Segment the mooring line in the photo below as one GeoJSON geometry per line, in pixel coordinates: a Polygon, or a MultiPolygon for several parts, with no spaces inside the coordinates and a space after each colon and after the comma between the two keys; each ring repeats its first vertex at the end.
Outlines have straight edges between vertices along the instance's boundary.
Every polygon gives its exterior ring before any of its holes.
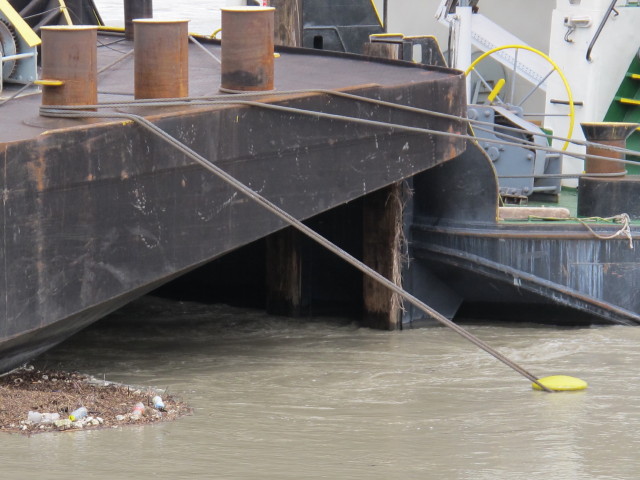
{"type": "MultiPolygon", "coordinates": [[[[480,125],[493,128],[495,124],[493,123],[421,108],[376,99],[350,93],[324,89],[299,89],[293,90],[258,92],[233,92],[232,97],[242,97],[246,98],[279,95],[306,94],[313,93],[330,95],[424,115],[467,123],[469,125],[480,125]]],[[[230,95],[216,95],[203,97],[186,97],[161,100],[155,99],[144,100],[140,99],[129,102],[121,102],[117,104],[81,105],[74,108],[82,110],[113,106],[119,107],[132,106],[156,106],[160,105],[167,106],[194,104],[199,100],[214,103],[229,103],[230,95]]],[[[569,156],[580,160],[593,159],[637,165],[638,161],[632,161],[588,154],[582,154],[538,145],[531,141],[509,135],[505,133],[488,130],[495,134],[497,138],[511,138],[517,141],[510,143],[493,139],[480,139],[484,142],[510,146],[529,146],[540,150],[569,156]]],[[[580,140],[571,139],[542,132],[526,132],[527,134],[566,142],[585,147],[596,146],[602,150],[606,150],[633,156],[640,156],[640,152],[621,147],[580,140]]],[[[100,69],[97,74],[102,73],[131,55],[134,50],[130,50],[110,64],[100,69]]],[[[217,61],[221,62],[218,58],[191,35],[188,39],[217,61]]],[[[502,131],[511,131],[515,133],[523,133],[521,128],[499,125],[502,131]]],[[[0,106],[13,98],[1,102],[0,106]]],[[[231,103],[243,104],[240,101],[231,103]]],[[[479,126],[478,130],[485,130],[479,126]]]]}
{"type": "MultiPolygon", "coordinates": [[[[315,111],[256,101],[234,99],[235,95],[227,95],[218,97],[198,97],[165,99],[160,101],[156,99],[139,100],[112,102],[105,102],[93,105],[54,106],[61,111],[79,111],[94,110],[102,108],[159,107],[188,106],[239,105],[250,106],[283,112],[341,121],[395,129],[406,132],[462,139],[505,146],[522,147],[526,144],[539,150],[569,156],[581,160],[592,159],[608,161],[614,161],[619,163],[637,165],[639,162],[589,154],[564,151],[550,147],[544,147],[516,137],[517,142],[509,142],[504,140],[484,138],[479,138],[473,135],[416,127],[388,122],[371,120],[343,115],[315,111]]],[[[377,100],[372,102],[392,108],[430,115],[429,111],[377,100]]],[[[463,123],[469,123],[467,118],[452,116],[457,121],[463,123]]],[[[606,150],[614,150],[605,145],[591,143],[606,150]]],[[[365,97],[357,97],[357,99],[365,101],[372,100],[365,97]]],[[[640,155],[640,153],[633,151],[628,151],[634,155],[640,155]]]]}
{"type": "Polygon", "coordinates": [[[29,81],[10,96],[1,100],[0,103],[0,107],[2,106],[11,100],[12,100],[18,97],[19,95],[30,87],[33,86],[34,82],[33,81],[29,81]]]}
{"type": "MultiPolygon", "coordinates": [[[[303,94],[314,93],[325,94],[355,100],[405,111],[427,115],[433,117],[465,122],[471,125],[480,125],[488,127],[495,127],[495,123],[483,121],[441,112],[405,105],[395,103],[345,92],[323,89],[300,89],[298,90],[293,90],[258,92],[253,92],[227,91],[227,93],[232,93],[237,97],[260,97],[278,95],[303,94]]],[[[542,131],[543,132],[525,132],[532,136],[536,136],[572,143],[578,146],[597,146],[604,150],[608,150],[635,156],[640,156],[640,152],[624,148],[611,145],[602,145],[597,143],[584,140],[571,139],[542,131]]],[[[500,130],[511,131],[518,134],[523,132],[522,128],[500,125],[500,130]]],[[[202,97],[213,100],[228,98],[228,95],[202,97]]],[[[537,147],[538,145],[533,142],[510,136],[519,140],[528,145],[537,147]]],[[[557,150],[557,153],[567,154],[572,152],[568,152],[561,150],[557,150]]]]}
{"type": "Polygon", "coordinates": [[[48,117],[107,118],[122,118],[130,120],[136,123],[171,145],[228,184],[285,222],[321,245],[359,270],[401,297],[440,323],[448,327],[469,341],[529,380],[547,392],[554,392],[540,382],[538,378],[494,349],[486,343],[447,318],[391,281],[325,238],[293,216],[282,209],[175,138],[145,118],[137,115],[124,113],[72,112],[51,107],[41,107],[41,114],[48,117]]]}
{"type": "MultiPolygon", "coordinates": [[[[280,92],[259,92],[263,95],[306,93],[315,93],[326,94],[349,99],[409,112],[466,123],[471,126],[478,125],[495,128],[496,124],[445,113],[420,108],[371,98],[344,92],[321,89],[299,90],[280,92]]],[[[614,161],[636,165],[638,161],[631,161],[574,152],[539,145],[532,141],[527,140],[505,133],[478,127],[479,130],[491,131],[498,138],[510,138],[516,142],[510,142],[493,139],[488,139],[471,136],[476,141],[510,146],[531,147],[550,153],[555,153],[568,156],[582,160],[591,159],[614,161]]],[[[501,130],[520,134],[525,133],[529,135],[558,140],[585,147],[596,146],[602,150],[607,150],[634,156],[640,156],[640,152],[620,147],[593,142],[570,139],[543,132],[539,133],[526,131],[520,128],[503,125],[499,125],[501,130]]],[[[216,103],[227,100],[228,96],[223,96],[208,97],[216,103]]],[[[232,96],[245,96],[249,97],[256,93],[240,93],[232,96]]]]}
{"type": "Polygon", "coordinates": [[[99,75],[105,71],[110,69],[111,68],[124,60],[130,56],[134,54],[134,49],[130,49],[130,50],[120,56],[109,64],[97,70],[97,74],[99,75]]]}
{"type": "Polygon", "coordinates": [[[189,37],[188,37],[191,42],[202,50],[219,64],[221,64],[221,59],[219,58],[197,40],[193,35],[189,35],[189,37]]]}
{"type": "Polygon", "coordinates": [[[615,178],[625,176],[627,172],[614,172],[610,173],[586,173],[564,174],[536,174],[514,175],[497,175],[498,178],[503,179],[522,179],[531,178],[535,179],[550,178],[565,178],[569,179],[576,178],[615,178]]]}

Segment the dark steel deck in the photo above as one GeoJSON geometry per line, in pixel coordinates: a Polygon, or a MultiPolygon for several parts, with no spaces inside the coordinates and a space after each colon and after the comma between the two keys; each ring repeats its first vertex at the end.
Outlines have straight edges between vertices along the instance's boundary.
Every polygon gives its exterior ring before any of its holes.
{"type": "MultiPolygon", "coordinates": [[[[360,56],[330,52],[279,47],[280,56],[275,59],[275,95],[280,91],[307,89],[325,89],[352,90],[358,87],[377,85],[384,87],[404,85],[409,86],[424,82],[441,85],[440,97],[431,106],[437,110],[445,107],[455,113],[462,113],[459,88],[463,81],[459,72],[442,68],[418,66],[407,62],[389,61],[378,59],[363,60],[360,56]]],[[[40,95],[34,94],[11,100],[1,107],[0,124],[0,143],[33,138],[47,131],[77,125],[78,121],[46,119],[39,116],[40,95]]],[[[220,64],[211,56],[191,43],[189,55],[189,95],[195,97],[220,95],[220,64]]],[[[99,102],[115,102],[134,99],[133,54],[98,75],[99,102]]],[[[133,48],[133,43],[119,36],[100,35],[98,47],[98,70],[113,63],[133,48]]],[[[220,42],[207,42],[204,46],[219,59],[221,55],[220,42]]],[[[10,96],[18,87],[7,83],[0,99],[10,96]]],[[[399,97],[391,100],[401,104],[410,104],[412,99],[399,97]]]]}

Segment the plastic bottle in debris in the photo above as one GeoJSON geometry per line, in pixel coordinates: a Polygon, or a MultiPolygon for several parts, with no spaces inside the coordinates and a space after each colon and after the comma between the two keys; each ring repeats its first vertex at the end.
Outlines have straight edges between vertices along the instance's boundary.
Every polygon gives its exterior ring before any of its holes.
{"type": "Polygon", "coordinates": [[[42,413],[34,411],[29,411],[27,420],[32,423],[37,424],[50,424],[60,419],[60,415],[57,413],[42,413]]]}
{"type": "Polygon", "coordinates": [[[87,416],[88,412],[86,408],[84,407],[80,407],[72,412],[69,416],[69,419],[74,422],[79,420],[87,416]]]}
{"type": "Polygon", "coordinates": [[[162,411],[165,409],[165,405],[162,399],[159,395],[152,397],[152,401],[155,409],[162,411]]]}
{"type": "Polygon", "coordinates": [[[46,424],[51,424],[60,419],[60,417],[59,413],[42,413],[41,423],[46,424]]]}
{"type": "Polygon", "coordinates": [[[36,424],[41,422],[42,420],[42,414],[38,412],[34,411],[29,411],[28,414],[27,421],[36,424]]]}
{"type": "Polygon", "coordinates": [[[136,420],[140,418],[143,414],[145,410],[145,406],[142,402],[138,402],[134,407],[131,416],[132,419],[136,420]]]}

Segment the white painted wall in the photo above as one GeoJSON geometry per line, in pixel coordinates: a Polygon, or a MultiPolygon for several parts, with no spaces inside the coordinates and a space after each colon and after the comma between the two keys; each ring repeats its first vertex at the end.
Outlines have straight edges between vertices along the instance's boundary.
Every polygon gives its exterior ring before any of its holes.
{"type": "MultiPolygon", "coordinates": [[[[549,28],[552,10],[555,4],[555,0],[481,0],[479,3],[480,13],[513,33],[520,38],[521,42],[529,45],[546,53],[549,47],[549,28]]],[[[448,28],[437,21],[435,15],[442,0],[388,0],[388,32],[401,33],[408,35],[432,35],[436,36],[443,51],[447,50],[449,33],[448,28]]],[[[542,112],[544,108],[544,92],[537,92],[527,102],[525,106],[530,112],[542,112]]],[[[532,85],[524,81],[517,81],[514,96],[516,100],[522,99],[531,90],[532,85]]],[[[510,74],[507,68],[506,75],[507,84],[503,90],[504,95],[511,91],[510,80],[510,74]]],[[[382,12],[384,0],[375,0],[378,7],[382,12]]]]}
{"type": "MultiPolygon", "coordinates": [[[[574,100],[584,102],[584,106],[576,108],[576,125],[573,138],[584,139],[579,123],[585,121],[602,121],[634,55],[638,53],[640,39],[637,35],[637,27],[640,23],[640,7],[618,7],[619,15],[610,17],[592,51],[590,63],[586,59],[586,52],[611,0],[583,0],[578,3],[570,3],[570,0],[558,0],[558,6],[553,16],[550,54],[565,73],[573,92],[574,100]],[[592,26],[585,28],[578,28],[571,36],[572,42],[563,41],[567,30],[564,24],[565,18],[591,18],[592,26]]],[[[549,117],[549,125],[558,135],[565,135],[568,128],[568,120],[563,117],[549,117]]],[[[566,98],[564,86],[556,80],[550,84],[547,94],[547,102],[553,98],[566,98]]],[[[581,172],[584,166],[581,160],[565,158],[565,172],[581,172]]],[[[551,106],[548,113],[566,113],[566,107],[551,106]]],[[[572,147],[576,151],[584,151],[584,149],[572,147]]]]}
{"type": "MultiPolygon", "coordinates": [[[[549,31],[548,27],[552,10],[555,5],[555,0],[481,0],[479,4],[480,12],[502,25],[506,27],[513,25],[514,31],[524,42],[547,53],[549,44],[549,31]]],[[[389,15],[388,13],[389,30],[407,35],[434,35],[439,38],[442,48],[446,46],[447,42],[448,30],[437,22],[434,16],[441,0],[388,0],[389,15]]],[[[375,0],[380,12],[382,12],[383,0],[375,0]]]]}
{"type": "MultiPolygon", "coordinates": [[[[607,110],[633,56],[638,53],[640,39],[635,32],[640,24],[640,6],[625,6],[626,0],[618,1],[619,16],[612,16],[592,53],[593,62],[587,62],[585,57],[588,46],[611,0],[480,0],[480,12],[516,35],[533,47],[547,54],[557,63],[568,79],[575,100],[584,101],[584,107],[576,107],[576,122],[573,138],[583,138],[579,123],[583,121],[601,121],[607,110]],[[589,17],[593,21],[589,27],[576,29],[571,35],[572,42],[565,41],[566,30],[565,21],[567,17],[589,17]]],[[[388,0],[388,31],[412,35],[430,34],[438,37],[442,50],[446,49],[448,30],[433,18],[441,0],[388,0]]],[[[549,114],[566,114],[568,108],[561,106],[549,106],[549,99],[567,100],[567,95],[560,77],[555,74],[549,80],[547,96],[539,95],[534,102],[534,111],[543,111],[546,107],[549,114]]],[[[543,123],[557,134],[564,136],[568,131],[568,120],[563,117],[547,117],[543,123]]],[[[565,158],[565,172],[580,172],[583,167],[582,161],[565,158]]],[[[382,10],[383,0],[376,0],[382,10]]],[[[561,147],[563,142],[555,142],[555,146],[561,147]]]]}

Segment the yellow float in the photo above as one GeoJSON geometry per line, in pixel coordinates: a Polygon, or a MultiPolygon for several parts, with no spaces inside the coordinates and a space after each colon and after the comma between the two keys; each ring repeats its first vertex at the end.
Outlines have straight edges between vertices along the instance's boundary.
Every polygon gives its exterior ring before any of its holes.
{"type": "MultiPolygon", "coordinates": [[[[578,378],[565,375],[555,375],[538,379],[538,382],[553,391],[575,391],[587,389],[588,383],[578,378]]],[[[543,389],[535,383],[532,384],[533,389],[542,391],[543,389]]]]}

